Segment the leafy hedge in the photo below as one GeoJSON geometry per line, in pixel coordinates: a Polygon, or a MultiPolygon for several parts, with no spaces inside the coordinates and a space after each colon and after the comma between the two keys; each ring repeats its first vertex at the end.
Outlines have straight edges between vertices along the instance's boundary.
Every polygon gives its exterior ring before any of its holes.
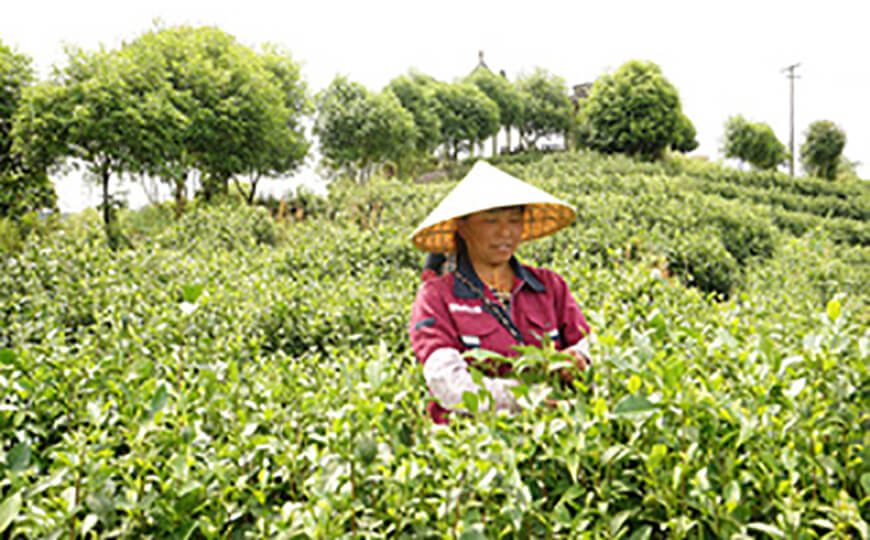
{"type": "MultiPolygon", "coordinates": [[[[761,214],[743,224],[754,209],[693,192],[676,199],[664,190],[583,193],[584,175],[570,194],[571,176],[536,178],[577,203],[583,219],[563,233],[522,246],[523,261],[549,266],[564,276],[595,330],[594,363],[588,378],[565,390],[570,397],[558,407],[535,406],[512,418],[482,414],[439,428],[426,419],[423,374],[408,348],[407,323],[423,257],[411,248],[406,235],[448,185],[407,188],[375,181],[363,191],[333,190],[329,215],[281,222],[261,221],[263,211],[225,207],[198,211],[156,233],[149,244],[128,230],[137,248],[111,251],[86,214],[66,222],[57,235],[31,239],[18,254],[0,259],[0,405],[0,535],[11,538],[76,536],[93,537],[287,538],[602,537],[868,537],[870,514],[870,281],[868,248],[836,244],[822,226],[798,237],[772,230],[761,214]],[[670,276],[676,269],[705,289],[731,289],[729,300],[714,299],[670,276]],[[772,251],[735,243],[747,256],[741,266],[725,240],[742,236],[772,251]]],[[[654,173],[648,184],[666,184],[668,177],[654,173]]],[[[532,402],[547,389],[530,388],[532,402]]],[[[527,167],[547,167],[548,157],[527,167]]]]}

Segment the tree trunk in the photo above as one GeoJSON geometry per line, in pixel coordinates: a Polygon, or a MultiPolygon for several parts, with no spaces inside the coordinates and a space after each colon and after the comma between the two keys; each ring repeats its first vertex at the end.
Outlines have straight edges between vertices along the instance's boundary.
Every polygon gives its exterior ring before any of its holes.
{"type": "Polygon", "coordinates": [[[258,183],[260,179],[260,174],[255,174],[251,176],[251,185],[250,189],[247,194],[246,199],[249,206],[253,205],[255,195],[258,183]]]}
{"type": "Polygon", "coordinates": [[[506,127],[506,145],[508,154],[512,153],[511,142],[511,134],[512,128],[509,124],[506,127]]]}
{"type": "Polygon", "coordinates": [[[111,207],[111,203],[109,191],[109,187],[110,173],[108,163],[108,161],[101,166],[101,170],[100,172],[102,185],[103,215],[104,224],[108,243],[113,246],[112,220],[113,214],[111,207]]]}
{"type": "Polygon", "coordinates": [[[498,149],[497,145],[498,143],[497,141],[498,133],[495,133],[492,138],[492,156],[495,157],[498,155],[498,149]]]}
{"type": "Polygon", "coordinates": [[[179,218],[182,214],[184,209],[185,199],[185,186],[188,172],[184,172],[180,178],[176,178],[175,186],[176,192],[176,217],[179,218]]]}

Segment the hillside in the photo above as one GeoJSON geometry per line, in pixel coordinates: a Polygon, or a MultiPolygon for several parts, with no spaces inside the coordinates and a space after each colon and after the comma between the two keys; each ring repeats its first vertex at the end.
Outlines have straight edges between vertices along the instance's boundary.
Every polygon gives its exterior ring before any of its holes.
{"type": "Polygon", "coordinates": [[[580,217],[572,228],[520,248],[523,262],[551,267],[565,277],[593,327],[595,362],[586,379],[559,391],[565,400],[557,409],[538,406],[511,418],[483,414],[438,428],[425,417],[426,388],[409,348],[406,328],[423,258],[407,241],[412,229],[453,185],[374,180],[363,187],[337,182],[326,199],[301,193],[282,206],[285,218],[273,219],[265,209],[231,205],[197,207],[175,222],[168,209],[150,208],[122,215],[121,227],[131,247],[114,252],[106,248],[97,214],[85,212],[2,260],[0,292],[0,387],[8,389],[0,402],[0,536],[11,538],[90,535],[98,537],[456,538],[527,537],[616,538],[870,537],[870,190],[865,186],[742,172],[679,157],[654,165],[589,152],[504,158],[498,165],[577,205],[580,217]]]}

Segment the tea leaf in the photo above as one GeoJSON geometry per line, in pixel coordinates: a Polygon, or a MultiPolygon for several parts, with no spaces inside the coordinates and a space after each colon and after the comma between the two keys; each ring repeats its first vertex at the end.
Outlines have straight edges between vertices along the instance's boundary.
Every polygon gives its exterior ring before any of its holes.
{"type": "Polygon", "coordinates": [[[650,540],[652,532],[652,527],[649,525],[645,525],[634,531],[628,540],[650,540]]]}
{"type": "Polygon", "coordinates": [[[841,305],[838,299],[833,299],[828,302],[826,308],[826,312],[828,317],[832,322],[835,321],[839,318],[841,311],[841,305]]]}
{"type": "Polygon", "coordinates": [[[10,348],[0,348],[0,364],[14,364],[17,358],[16,354],[14,350],[10,348]]]}
{"type": "Polygon", "coordinates": [[[477,394],[472,392],[466,391],[462,395],[462,399],[465,407],[470,413],[474,413],[478,412],[479,402],[477,394]]]}
{"type": "Polygon", "coordinates": [[[653,412],[659,408],[659,406],[649,401],[646,397],[633,394],[630,394],[619,400],[613,409],[614,416],[638,416],[653,412]]]}
{"type": "Polygon", "coordinates": [[[795,399],[806,386],[806,378],[801,378],[795,380],[791,382],[788,388],[783,393],[791,399],[795,399]]]}
{"type": "Polygon", "coordinates": [[[727,484],[724,491],[725,504],[729,512],[733,512],[740,502],[741,494],[740,486],[735,480],[733,480],[727,484]]]}
{"type": "Polygon", "coordinates": [[[82,522],[80,534],[81,532],[82,537],[87,537],[87,533],[96,525],[98,520],[98,516],[92,513],[89,513],[82,522]]]}
{"type": "Polygon", "coordinates": [[[18,442],[9,452],[6,457],[7,465],[12,471],[19,472],[23,471],[29,467],[31,458],[31,447],[25,442],[18,442]]]}
{"type": "Polygon", "coordinates": [[[5,500],[0,505],[0,534],[10,525],[17,515],[21,507],[22,498],[20,492],[16,492],[5,500]]]}
{"type": "Polygon", "coordinates": [[[168,401],[168,391],[165,383],[160,383],[157,389],[154,393],[152,397],[149,412],[149,417],[152,418],[165,407],[168,401]]]}
{"type": "Polygon", "coordinates": [[[749,529],[755,530],[763,532],[772,537],[779,538],[785,538],[784,532],[780,529],[772,525],[761,523],[755,522],[748,525],[749,529]]]}
{"type": "Polygon", "coordinates": [[[486,537],[481,530],[482,526],[478,525],[470,528],[466,528],[459,536],[459,540],[486,540],[486,537]]]}
{"type": "Polygon", "coordinates": [[[200,283],[194,283],[190,284],[182,285],[182,296],[184,301],[192,304],[196,303],[198,299],[201,295],[204,289],[204,284],[200,283]]]}

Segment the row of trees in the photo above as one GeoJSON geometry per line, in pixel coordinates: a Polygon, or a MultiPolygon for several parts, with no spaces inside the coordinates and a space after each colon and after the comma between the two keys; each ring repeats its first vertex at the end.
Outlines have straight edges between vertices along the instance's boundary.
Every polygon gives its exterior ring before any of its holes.
{"type": "Polygon", "coordinates": [[[320,143],[320,149],[329,166],[364,178],[375,164],[387,161],[399,162],[411,158],[429,157],[439,149],[443,157],[454,161],[462,148],[472,149],[493,137],[493,153],[497,152],[495,136],[503,127],[509,135],[512,129],[520,130],[520,147],[530,147],[540,138],[550,134],[569,132],[574,109],[564,80],[542,69],[538,69],[514,83],[480,66],[463,79],[448,84],[413,70],[394,79],[377,94],[342,76],[337,76],[328,87],[317,96],[314,132],[320,143]]]}
{"type": "MultiPolygon", "coordinates": [[[[775,169],[786,162],[789,157],[786,147],[778,139],[769,124],[752,122],[739,115],[729,118],[726,122],[723,152],[727,158],[735,158],[747,163],[758,169],[767,170],[775,169]]],[[[812,175],[832,180],[836,178],[839,168],[845,163],[842,154],[846,141],[846,134],[831,121],[821,120],[812,123],[807,130],[804,143],[800,146],[800,160],[805,170],[812,175]]]]}
{"type": "MultiPolygon", "coordinates": [[[[65,166],[80,167],[102,186],[102,212],[110,239],[117,200],[108,188],[112,177],[157,178],[174,190],[178,213],[183,209],[189,179],[198,179],[206,199],[225,192],[233,181],[251,202],[261,178],[289,175],[301,165],[311,146],[302,124],[314,113],[314,129],[326,167],[364,179],[378,164],[429,162],[435,156],[454,161],[462,148],[473,151],[491,137],[495,154],[497,133],[506,131],[508,150],[513,150],[511,133],[518,133],[518,148],[531,148],[543,137],[558,134],[573,145],[609,153],[620,152],[648,160],[658,159],[668,150],[687,152],[697,147],[695,128],[682,110],[678,92],[653,62],[631,61],[595,81],[584,98],[571,97],[564,79],[539,68],[513,82],[481,65],[466,76],[449,84],[415,71],[396,77],[377,93],[340,75],[313,98],[289,53],[269,44],[256,51],[216,28],[181,26],[169,28],[158,27],[115,49],[89,52],[69,47],[66,66],[55,69],[46,81],[36,82],[29,58],[0,45],[0,215],[13,216],[55,205],[54,191],[46,172],[65,166]]],[[[784,150],[769,127],[737,117],[728,121],[725,156],[739,158],[763,169],[782,163],[784,150]]],[[[829,175],[846,140],[826,125],[811,129],[805,145],[805,167],[818,174],[829,175]]]]}
{"type": "Polygon", "coordinates": [[[68,62],[63,69],[55,69],[47,81],[37,84],[22,76],[9,110],[0,111],[9,128],[1,135],[8,148],[3,155],[11,156],[21,171],[44,171],[65,166],[85,166],[87,174],[103,186],[102,212],[110,239],[116,202],[109,190],[109,180],[117,175],[158,178],[174,189],[179,213],[186,197],[185,187],[192,176],[199,176],[207,197],[226,190],[230,181],[249,179],[251,200],[259,178],[287,174],[299,166],[310,147],[301,121],[311,112],[311,100],[297,65],[287,52],[268,45],[258,52],[239,43],[231,36],[215,28],[182,26],[171,28],[157,28],[118,48],[90,53],[74,48],[67,49],[68,62]]]}
{"type": "Polygon", "coordinates": [[[497,153],[496,136],[500,130],[505,130],[508,150],[512,150],[511,134],[515,129],[519,134],[519,149],[533,147],[541,137],[559,134],[576,146],[592,148],[604,152],[621,152],[649,160],[657,159],[668,149],[686,152],[697,148],[694,126],[682,111],[678,91],[663,75],[659,67],[651,62],[630,61],[614,73],[602,76],[591,87],[588,98],[573,100],[563,79],[540,68],[512,82],[481,65],[463,79],[448,84],[415,71],[397,77],[378,93],[372,93],[359,84],[338,76],[316,99],[317,116],[314,130],[319,139],[321,151],[332,167],[364,178],[375,164],[388,160],[399,162],[410,156],[429,156],[440,147],[443,157],[454,160],[462,147],[472,150],[492,136],[493,153],[497,153]]]}
{"type": "Polygon", "coordinates": [[[696,147],[694,127],[682,112],[678,93],[654,63],[633,61],[593,84],[588,98],[574,102],[563,79],[540,68],[512,82],[482,65],[460,80],[448,84],[416,71],[397,77],[378,93],[340,75],[313,99],[289,53],[271,45],[256,51],[215,27],[157,27],[116,49],[91,52],[69,47],[65,67],[55,69],[46,81],[36,82],[29,59],[6,48],[0,49],[0,73],[4,79],[0,107],[0,176],[4,185],[3,216],[54,205],[54,192],[45,172],[64,167],[80,167],[102,187],[102,211],[107,231],[111,237],[114,211],[120,203],[109,190],[111,178],[158,179],[174,190],[177,210],[181,213],[190,179],[198,179],[207,198],[227,191],[230,182],[236,182],[252,201],[260,178],[288,175],[301,165],[311,145],[302,124],[314,112],[314,129],[326,167],[365,178],[377,164],[428,161],[434,154],[454,161],[462,148],[472,150],[492,136],[495,154],[496,134],[504,128],[512,150],[511,132],[519,133],[518,148],[530,148],[543,137],[559,133],[575,145],[655,159],[668,148],[687,151],[696,147]]]}

